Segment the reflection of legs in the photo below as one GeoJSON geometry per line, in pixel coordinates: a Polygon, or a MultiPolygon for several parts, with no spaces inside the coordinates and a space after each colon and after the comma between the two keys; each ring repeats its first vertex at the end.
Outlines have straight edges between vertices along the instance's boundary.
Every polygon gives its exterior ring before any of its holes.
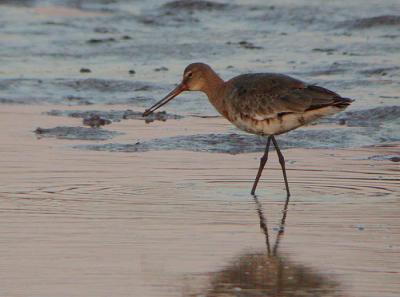
{"type": "Polygon", "coordinates": [[[282,216],[278,233],[276,237],[275,242],[272,248],[272,255],[271,252],[271,248],[269,238],[269,234],[267,224],[267,220],[263,212],[262,206],[256,195],[253,195],[253,198],[256,204],[260,223],[260,227],[263,232],[265,236],[267,248],[268,256],[275,256],[277,255],[280,242],[285,230],[285,225],[289,203],[290,198],[287,195],[286,199],[282,212],[282,216]]]}
{"type": "Polygon", "coordinates": [[[273,136],[269,136],[267,140],[267,142],[264,154],[260,160],[260,164],[257,175],[254,182],[251,192],[252,195],[254,195],[259,180],[261,176],[263,170],[268,159],[269,145],[270,147],[271,137],[273,140],[273,136]]]}
{"type": "Polygon", "coordinates": [[[290,196],[288,194],[287,196],[284,207],[282,211],[282,216],[281,221],[275,243],[273,249],[273,255],[276,255],[277,253],[277,252],[281,238],[281,237],[284,233],[285,229],[285,225],[288,208],[290,196]]]}
{"type": "Polygon", "coordinates": [[[287,191],[287,195],[289,198],[290,194],[289,187],[288,183],[287,178],[285,167],[285,161],[283,156],[278,146],[278,144],[273,135],[271,136],[270,136],[275,147],[279,160],[279,162],[281,166],[284,178],[286,190],[287,191]]]}
{"type": "Polygon", "coordinates": [[[267,221],[265,217],[264,216],[261,203],[259,201],[256,195],[253,195],[253,198],[256,203],[257,207],[257,210],[260,222],[260,227],[262,230],[265,236],[268,254],[269,255],[271,254],[271,250],[270,246],[268,229],[267,225],[267,221]]]}

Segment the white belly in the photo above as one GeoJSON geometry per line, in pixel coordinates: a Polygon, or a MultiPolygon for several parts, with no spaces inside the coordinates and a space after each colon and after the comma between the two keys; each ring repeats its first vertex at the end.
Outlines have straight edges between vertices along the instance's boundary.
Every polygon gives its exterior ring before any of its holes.
{"type": "Polygon", "coordinates": [[[266,119],[262,120],[258,120],[250,117],[242,116],[237,116],[233,118],[232,122],[236,127],[249,133],[261,135],[276,135],[284,133],[297,128],[313,121],[323,116],[328,115],[334,114],[342,110],[341,109],[333,106],[329,106],[318,109],[307,111],[303,113],[289,113],[284,115],[266,119]]]}

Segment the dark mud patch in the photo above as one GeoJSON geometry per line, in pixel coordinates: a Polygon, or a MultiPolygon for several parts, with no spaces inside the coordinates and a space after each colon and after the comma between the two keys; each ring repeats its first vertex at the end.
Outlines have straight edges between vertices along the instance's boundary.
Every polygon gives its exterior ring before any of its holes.
{"type": "MultiPolygon", "coordinates": [[[[384,106],[370,109],[359,110],[353,111],[349,111],[342,113],[335,117],[323,119],[323,121],[338,122],[338,121],[345,122],[347,126],[356,127],[378,127],[384,124],[389,124],[394,121],[400,125],[400,106],[384,106]]],[[[397,134],[400,136],[400,133],[397,134]]]]}
{"type": "Polygon", "coordinates": [[[367,158],[371,160],[383,161],[386,161],[397,162],[395,163],[400,162],[400,154],[398,155],[377,155],[369,157],[367,158]]]}
{"type": "Polygon", "coordinates": [[[114,38],[93,38],[86,41],[88,42],[86,43],[91,44],[98,44],[107,43],[116,42],[116,39],[114,38]]]}
{"type": "Polygon", "coordinates": [[[85,117],[83,120],[83,125],[92,127],[93,128],[98,128],[102,126],[111,124],[111,121],[107,119],[102,118],[98,115],[93,115],[93,114],[88,117],[85,117]]]}
{"type": "Polygon", "coordinates": [[[348,69],[333,65],[333,66],[325,68],[312,71],[305,73],[306,75],[313,76],[319,76],[330,75],[334,75],[343,74],[349,71],[348,69]]]}
{"type": "Polygon", "coordinates": [[[349,27],[355,29],[366,29],[385,26],[393,26],[400,27],[400,15],[382,15],[380,16],[370,17],[353,20],[342,22],[342,23],[337,26],[339,27],[349,27]]]}
{"type": "MultiPolygon", "coordinates": [[[[76,148],[99,151],[122,152],[138,152],[172,150],[182,150],[199,152],[222,153],[234,154],[256,152],[263,152],[266,142],[266,137],[261,137],[252,135],[231,133],[233,134],[206,134],[178,136],[154,139],[146,141],[141,141],[126,144],[114,143],[95,145],[84,145],[76,146],[76,148]]],[[[394,142],[400,140],[400,135],[396,136],[381,129],[374,127],[352,127],[354,128],[311,130],[297,130],[278,137],[278,141],[282,149],[287,148],[333,148],[356,147],[373,145],[377,143],[394,142]]]]}
{"type": "Polygon", "coordinates": [[[292,5],[287,5],[283,4],[271,5],[261,5],[257,7],[253,7],[252,10],[255,11],[262,12],[262,15],[251,16],[251,21],[257,20],[269,25],[277,25],[283,28],[287,29],[288,27],[305,28],[312,26],[318,26],[318,30],[325,28],[329,28],[331,22],[334,24],[334,19],[332,16],[336,16],[336,10],[332,7],[317,5],[297,5],[293,3],[292,5]]]}
{"type": "Polygon", "coordinates": [[[396,39],[400,37],[400,35],[392,34],[385,34],[380,36],[383,38],[392,39],[396,39]]]}
{"type": "Polygon", "coordinates": [[[161,67],[155,68],[154,71],[157,72],[164,72],[169,70],[167,67],[163,66],[161,67]]]}
{"type": "MultiPolygon", "coordinates": [[[[363,63],[358,63],[351,61],[343,61],[339,62],[334,62],[329,65],[315,66],[313,70],[307,72],[303,72],[295,73],[297,72],[293,73],[300,76],[302,75],[311,76],[330,75],[333,75],[342,74],[354,71],[355,68],[357,68],[365,66],[365,64],[363,63]]],[[[321,51],[327,53],[332,52],[327,49],[327,51],[321,51]]]]}
{"type": "MultiPolygon", "coordinates": [[[[359,92],[359,96],[352,98],[357,100],[364,97],[367,89],[370,89],[372,94],[378,90],[384,94],[386,88],[391,89],[400,86],[400,82],[399,82],[394,79],[382,79],[381,77],[367,78],[368,77],[359,78],[355,75],[351,76],[351,72],[350,75],[348,75],[349,79],[333,80],[330,81],[330,88],[338,90],[342,93],[346,90],[351,90],[357,88],[361,89],[364,92],[359,92]]],[[[368,105],[373,106],[378,106],[381,102],[375,99],[377,97],[371,97],[368,105]]]]}
{"type": "MultiPolygon", "coordinates": [[[[146,123],[149,123],[155,121],[165,121],[168,119],[178,119],[183,117],[179,115],[169,114],[165,111],[160,111],[162,112],[154,112],[151,114],[145,117],[144,118],[146,123]]],[[[135,118],[138,116],[135,114],[129,114],[129,113],[125,115],[125,119],[135,118]]]]}
{"type": "Polygon", "coordinates": [[[331,55],[338,50],[334,48],[315,48],[311,50],[314,52],[326,53],[327,55],[331,55]]]}
{"type": "Polygon", "coordinates": [[[381,67],[368,69],[360,71],[360,75],[361,74],[368,76],[384,76],[394,74],[398,74],[400,67],[396,66],[392,66],[394,67],[381,67]]]}
{"type": "Polygon", "coordinates": [[[230,134],[202,134],[198,135],[178,136],[148,140],[150,141],[137,142],[132,144],[116,144],[112,143],[101,145],[81,145],[76,148],[80,148],[98,151],[125,152],[143,152],[157,150],[184,150],[200,152],[228,153],[233,154],[248,152],[254,152],[262,150],[265,142],[262,138],[250,135],[230,134]]]}
{"type": "Polygon", "coordinates": [[[150,115],[146,117],[142,116],[143,112],[134,111],[129,109],[127,110],[115,110],[107,111],[89,110],[85,111],[73,110],[52,110],[46,113],[47,115],[56,116],[63,116],[77,118],[84,118],[97,117],[114,122],[118,122],[124,119],[128,119],[143,120],[147,122],[147,123],[155,121],[164,121],[172,119],[180,119],[184,117],[176,114],[171,114],[164,111],[159,112],[155,112],[150,115]]]}
{"type": "Polygon", "coordinates": [[[93,30],[93,32],[101,34],[117,33],[119,32],[118,29],[117,29],[113,27],[95,27],[93,30]]]}
{"type": "Polygon", "coordinates": [[[246,41],[235,42],[231,42],[229,41],[225,43],[228,45],[236,45],[242,48],[249,49],[262,49],[264,48],[260,46],[256,46],[254,43],[246,41]]]}
{"type": "Polygon", "coordinates": [[[155,14],[141,15],[136,17],[137,21],[145,25],[154,26],[164,26],[169,25],[177,27],[183,24],[195,24],[200,22],[200,20],[191,14],[178,15],[172,12],[165,11],[160,13],[155,14]]]}
{"type": "Polygon", "coordinates": [[[80,71],[80,73],[91,73],[92,72],[91,69],[87,68],[81,68],[80,71]]]}
{"type": "Polygon", "coordinates": [[[163,88],[155,84],[147,82],[122,80],[113,80],[92,78],[80,79],[39,79],[14,78],[10,79],[0,79],[0,84],[1,96],[7,102],[23,104],[44,103],[60,103],[70,105],[86,105],[99,103],[110,104],[131,103],[150,104],[153,98],[146,95],[163,88]]]}
{"type": "Polygon", "coordinates": [[[175,1],[172,1],[167,3],[162,6],[163,9],[170,10],[177,10],[189,12],[198,11],[206,11],[219,10],[223,10],[229,7],[229,4],[210,1],[194,0],[179,0],[175,1]]]}
{"type": "Polygon", "coordinates": [[[117,80],[110,80],[91,78],[80,80],[63,81],[59,81],[59,84],[73,89],[77,91],[87,91],[110,92],[108,93],[115,92],[125,92],[140,91],[144,89],[147,91],[152,90],[159,89],[155,85],[151,85],[146,83],[117,80]]]}
{"type": "Polygon", "coordinates": [[[202,23],[197,13],[208,12],[212,12],[219,13],[233,6],[230,4],[217,2],[204,0],[178,0],[165,3],[156,11],[146,13],[136,17],[137,21],[145,25],[162,26],[170,25],[171,26],[176,26],[202,23]]]}
{"type": "Polygon", "coordinates": [[[132,37],[128,35],[124,35],[118,38],[119,39],[112,37],[94,38],[88,39],[86,42],[89,44],[95,45],[106,44],[114,43],[123,40],[121,41],[131,40],[132,38],[132,37]]]}
{"type": "Polygon", "coordinates": [[[0,98],[0,104],[20,104],[23,102],[18,102],[14,100],[5,98],[0,98]]]}
{"type": "Polygon", "coordinates": [[[82,97],[70,95],[66,95],[68,96],[63,97],[63,100],[71,104],[72,105],[90,105],[95,104],[89,99],[87,99],[82,97]]]}
{"type": "Polygon", "coordinates": [[[0,3],[0,5],[6,5],[19,6],[32,7],[36,4],[35,2],[37,1],[33,0],[17,0],[19,1],[13,0],[1,0],[0,3]]]}
{"type": "Polygon", "coordinates": [[[79,127],[75,127],[59,126],[54,128],[42,128],[38,127],[34,132],[39,138],[45,137],[52,138],[74,140],[108,140],[112,138],[117,135],[123,134],[120,132],[104,130],[104,129],[91,128],[79,127]]]}

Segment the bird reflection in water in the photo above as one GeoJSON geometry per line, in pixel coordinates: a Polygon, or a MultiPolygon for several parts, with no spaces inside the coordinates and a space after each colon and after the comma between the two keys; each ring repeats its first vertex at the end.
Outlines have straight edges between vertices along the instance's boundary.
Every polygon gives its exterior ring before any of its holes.
{"type": "Polygon", "coordinates": [[[266,217],[264,215],[261,203],[256,196],[253,196],[255,201],[261,229],[265,235],[266,244],[267,250],[259,253],[246,253],[236,258],[224,269],[211,275],[211,280],[207,290],[200,294],[194,294],[189,296],[226,297],[232,296],[239,297],[250,297],[273,296],[281,297],[328,296],[342,296],[338,287],[338,283],[320,274],[305,266],[295,262],[290,261],[287,257],[279,254],[279,245],[284,234],[289,202],[289,197],[287,197],[283,210],[279,228],[273,246],[271,246],[266,217]]]}

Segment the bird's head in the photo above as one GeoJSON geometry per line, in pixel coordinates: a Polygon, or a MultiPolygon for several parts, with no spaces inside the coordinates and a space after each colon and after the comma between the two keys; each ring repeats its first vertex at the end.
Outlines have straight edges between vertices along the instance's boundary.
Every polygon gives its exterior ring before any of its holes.
{"type": "Polygon", "coordinates": [[[186,85],[188,90],[193,91],[203,91],[210,77],[214,72],[211,68],[211,67],[206,64],[202,63],[192,63],[185,68],[183,75],[182,83],[186,85]]]}
{"type": "Polygon", "coordinates": [[[143,113],[143,116],[147,116],[159,108],[167,103],[178,95],[184,91],[204,91],[206,87],[208,78],[215,74],[211,67],[206,64],[202,63],[192,63],[186,67],[184,71],[182,80],[174,90],[173,90],[166,96],[143,113]]]}

